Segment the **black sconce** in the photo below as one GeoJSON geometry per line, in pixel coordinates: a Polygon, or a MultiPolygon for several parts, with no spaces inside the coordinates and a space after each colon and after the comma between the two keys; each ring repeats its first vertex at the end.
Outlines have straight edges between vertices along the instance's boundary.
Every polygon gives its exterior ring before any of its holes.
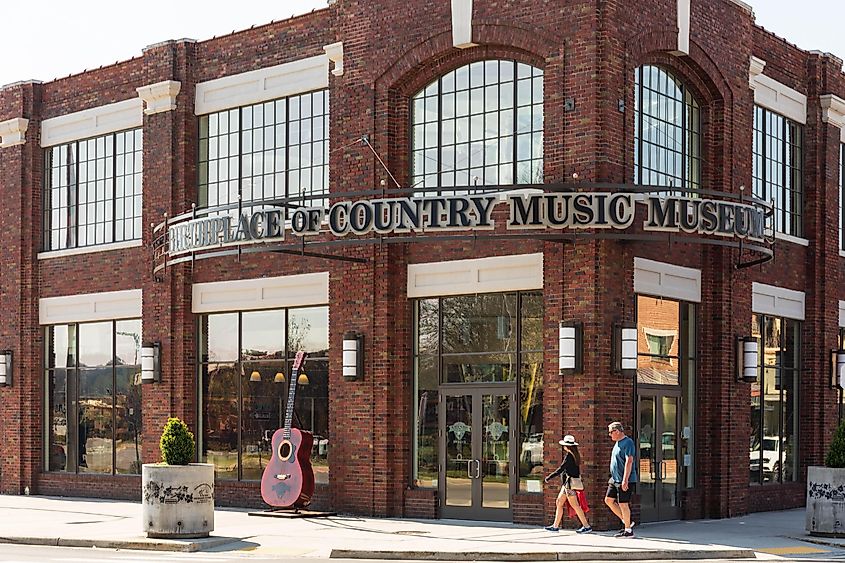
{"type": "Polygon", "coordinates": [[[7,387],[12,385],[12,375],[13,355],[11,350],[0,351],[0,387],[7,387]]]}
{"type": "Polygon", "coordinates": [[[638,367],[637,352],[637,327],[635,323],[628,321],[614,324],[613,329],[613,336],[611,344],[613,360],[613,371],[624,376],[635,376],[638,367]]]}

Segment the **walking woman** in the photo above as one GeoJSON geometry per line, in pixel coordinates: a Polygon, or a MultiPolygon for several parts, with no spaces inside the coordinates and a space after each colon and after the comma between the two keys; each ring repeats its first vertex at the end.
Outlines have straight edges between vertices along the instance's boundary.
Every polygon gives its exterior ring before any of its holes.
{"type": "Polygon", "coordinates": [[[575,531],[580,534],[593,532],[579,501],[578,492],[584,489],[581,479],[580,466],[581,459],[578,449],[578,445],[573,435],[566,435],[559,443],[563,446],[565,453],[564,459],[559,467],[543,480],[547,483],[556,476],[561,475],[562,486],[556,502],[556,509],[554,523],[550,526],[545,527],[546,530],[556,532],[560,530],[564,510],[568,501],[583,526],[575,531]]]}

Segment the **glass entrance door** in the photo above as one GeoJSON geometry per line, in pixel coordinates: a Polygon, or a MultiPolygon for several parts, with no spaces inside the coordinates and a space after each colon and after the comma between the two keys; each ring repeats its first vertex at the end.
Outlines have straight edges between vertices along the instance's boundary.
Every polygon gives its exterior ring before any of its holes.
{"type": "Polygon", "coordinates": [[[462,385],[453,387],[440,387],[440,482],[441,517],[450,518],[510,521],[512,517],[511,497],[517,482],[516,476],[515,433],[517,425],[514,386],[495,386],[479,387],[462,385]]]}
{"type": "Polygon", "coordinates": [[[678,416],[679,394],[671,391],[653,391],[641,390],[638,399],[638,438],[639,482],[638,489],[641,501],[641,517],[644,522],[680,519],[679,484],[682,465],[679,461],[680,448],[678,416]]]}

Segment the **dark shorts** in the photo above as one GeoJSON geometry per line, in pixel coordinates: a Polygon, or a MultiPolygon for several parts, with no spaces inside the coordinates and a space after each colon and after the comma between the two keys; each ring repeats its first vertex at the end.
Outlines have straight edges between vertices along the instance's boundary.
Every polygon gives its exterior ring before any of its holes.
{"type": "Polygon", "coordinates": [[[615,499],[620,503],[630,503],[632,497],[636,490],[636,483],[629,483],[627,492],[623,490],[620,483],[609,483],[609,485],[605,497],[615,499]]]}

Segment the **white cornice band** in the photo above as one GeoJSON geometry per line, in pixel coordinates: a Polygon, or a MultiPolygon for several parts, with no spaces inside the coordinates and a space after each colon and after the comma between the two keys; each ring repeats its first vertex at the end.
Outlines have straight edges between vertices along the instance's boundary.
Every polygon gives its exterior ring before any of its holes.
{"type": "Polygon", "coordinates": [[[25,144],[25,134],[28,128],[29,121],[24,118],[15,118],[7,121],[0,122],[0,148],[10,147],[25,144]]]}
{"type": "Polygon", "coordinates": [[[408,265],[408,275],[407,290],[409,298],[415,298],[526,290],[537,290],[543,288],[543,253],[513,255],[408,265]]]}
{"type": "Polygon", "coordinates": [[[195,115],[203,115],[232,108],[249,105],[325,88],[328,87],[329,61],[334,63],[333,75],[340,76],[344,73],[342,41],[324,46],[325,54],[298,60],[266,68],[228,76],[197,84],[195,98],[195,115]]]}
{"type": "Polygon", "coordinates": [[[792,290],[776,286],[752,282],[752,312],[762,314],[774,315],[802,321],[805,319],[805,292],[792,290]]]}
{"type": "Polygon", "coordinates": [[[177,81],[164,81],[161,82],[137,88],[138,96],[145,102],[146,106],[144,110],[144,115],[151,115],[163,112],[171,111],[176,109],[176,98],[181,89],[181,83],[177,81]]]}
{"type": "Polygon", "coordinates": [[[840,128],[840,134],[841,142],[845,143],[845,100],[835,95],[830,94],[820,95],[820,102],[822,110],[822,121],[830,124],[836,127],[840,128]]]}
{"type": "Polygon", "coordinates": [[[328,305],[329,295],[329,272],[324,272],[266,278],[200,283],[192,284],[192,312],[197,314],[217,312],[255,310],[303,306],[328,305]]]}
{"type": "Polygon", "coordinates": [[[137,289],[118,291],[71,295],[67,296],[44,298],[39,299],[39,324],[44,325],[111,320],[130,318],[140,318],[142,314],[142,289],[137,289]]]}
{"type": "Polygon", "coordinates": [[[635,257],[634,262],[634,292],[640,294],[698,303],[701,303],[701,270],[635,257]]]}
{"type": "Polygon", "coordinates": [[[86,139],[110,133],[139,127],[143,126],[143,102],[139,97],[127,100],[44,120],[41,125],[41,146],[45,148],[62,144],[82,139],[86,139]]]}
{"type": "Polygon", "coordinates": [[[807,121],[807,96],[767,76],[762,73],[767,62],[755,57],[751,57],[749,69],[749,85],[754,91],[754,100],[756,104],[780,114],[798,123],[805,125],[807,121]]]}

